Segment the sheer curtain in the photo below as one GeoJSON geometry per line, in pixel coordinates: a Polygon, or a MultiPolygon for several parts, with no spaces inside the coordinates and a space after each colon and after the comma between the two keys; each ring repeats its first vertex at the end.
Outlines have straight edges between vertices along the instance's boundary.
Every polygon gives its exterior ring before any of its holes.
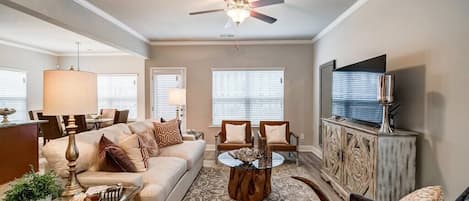
{"type": "Polygon", "coordinates": [[[260,120],[283,120],[284,108],[284,91],[283,78],[284,74],[283,70],[212,70],[212,125],[220,125],[222,120],[250,120],[254,125],[258,125],[260,120]]]}
{"type": "Polygon", "coordinates": [[[100,74],[97,76],[98,82],[98,109],[109,108],[114,108],[120,110],[129,110],[129,119],[137,119],[137,77],[139,77],[135,74],[100,74]]]}
{"type": "Polygon", "coordinates": [[[9,120],[27,120],[27,88],[26,73],[22,72],[5,70],[0,70],[0,108],[13,108],[17,111],[15,114],[8,116],[9,120]]]}

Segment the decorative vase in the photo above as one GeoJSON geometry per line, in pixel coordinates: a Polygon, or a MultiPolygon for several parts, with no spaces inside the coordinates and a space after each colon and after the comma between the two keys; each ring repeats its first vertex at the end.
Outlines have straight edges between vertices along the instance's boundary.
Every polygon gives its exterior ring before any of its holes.
{"type": "Polygon", "coordinates": [[[8,116],[9,115],[13,114],[17,111],[13,108],[2,108],[4,109],[0,109],[0,115],[4,116],[3,117],[3,120],[1,122],[2,124],[6,124],[9,123],[8,116]]]}

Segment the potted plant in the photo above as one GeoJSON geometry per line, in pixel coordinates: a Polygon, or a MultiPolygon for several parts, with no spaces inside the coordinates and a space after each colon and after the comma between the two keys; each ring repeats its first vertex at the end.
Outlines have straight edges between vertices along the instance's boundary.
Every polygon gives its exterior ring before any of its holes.
{"type": "Polygon", "coordinates": [[[19,179],[18,179],[11,185],[9,190],[5,194],[4,201],[50,201],[60,196],[62,189],[58,182],[58,178],[55,173],[51,171],[46,173],[42,175],[36,174],[32,168],[31,172],[24,175],[19,179]]]}

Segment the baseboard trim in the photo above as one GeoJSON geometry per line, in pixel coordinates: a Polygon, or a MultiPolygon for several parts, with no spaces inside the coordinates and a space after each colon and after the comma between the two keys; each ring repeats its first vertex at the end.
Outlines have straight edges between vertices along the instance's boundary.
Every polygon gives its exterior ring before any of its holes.
{"type": "Polygon", "coordinates": [[[316,155],[316,156],[322,160],[323,158],[323,154],[321,149],[317,147],[313,146],[312,147],[312,153],[316,155]]]}
{"type": "MultiPolygon", "coordinates": [[[[300,145],[299,148],[299,152],[312,152],[316,155],[318,155],[318,157],[322,158],[322,153],[319,149],[315,150],[316,148],[314,146],[308,145],[300,145]],[[320,152],[317,152],[318,151],[320,152]]],[[[215,145],[213,144],[206,144],[206,151],[215,151],[215,145]]]]}

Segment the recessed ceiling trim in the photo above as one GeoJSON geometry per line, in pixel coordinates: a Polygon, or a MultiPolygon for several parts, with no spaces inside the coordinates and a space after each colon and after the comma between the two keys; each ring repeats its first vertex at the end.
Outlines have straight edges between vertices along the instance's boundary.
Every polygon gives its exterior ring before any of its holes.
{"type": "Polygon", "coordinates": [[[156,46],[189,46],[194,45],[192,46],[199,45],[270,45],[291,44],[289,45],[296,44],[313,44],[313,40],[247,40],[245,41],[154,41],[150,42],[151,45],[156,46]]]}
{"type": "Polygon", "coordinates": [[[17,42],[10,41],[2,39],[0,39],[0,44],[1,44],[5,45],[19,48],[36,52],[50,55],[54,56],[58,56],[58,53],[57,53],[50,51],[39,48],[24,44],[17,42]]]}
{"type": "Polygon", "coordinates": [[[116,18],[109,14],[103,10],[97,7],[86,0],[74,0],[76,3],[89,10],[99,16],[100,16],[106,20],[119,27],[125,31],[129,33],[147,43],[151,42],[145,37],[116,18]]]}
{"type": "MultiPolygon", "coordinates": [[[[123,52],[100,52],[84,53],[80,52],[80,56],[131,56],[133,55],[123,52]]],[[[64,57],[77,56],[77,53],[61,53],[56,56],[64,57]]]]}
{"type": "Polygon", "coordinates": [[[317,41],[323,37],[337,26],[348,17],[356,11],[368,1],[369,0],[359,0],[356,2],[350,7],[341,14],[333,21],[327,26],[322,30],[312,39],[313,43],[317,42],[317,41]]]}

